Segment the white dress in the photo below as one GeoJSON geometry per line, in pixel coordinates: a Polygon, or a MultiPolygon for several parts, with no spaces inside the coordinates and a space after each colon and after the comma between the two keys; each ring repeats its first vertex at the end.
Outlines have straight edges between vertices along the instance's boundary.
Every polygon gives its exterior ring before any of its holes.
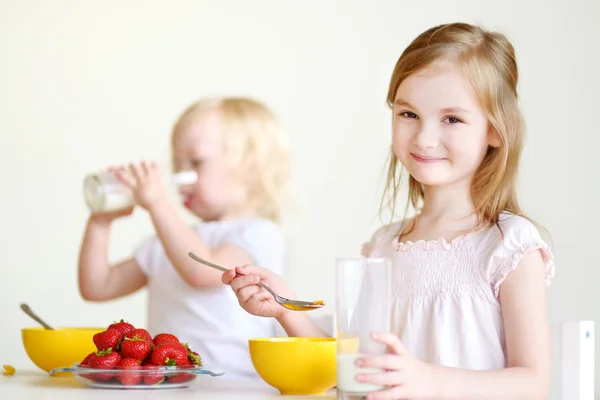
{"type": "Polygon", "coordinates": [[[507,363],[505,340],[501,307],[498,296],[500,286],[504,280],[517,266],[522,257],[530,250],[541,250],[544,258],[547,285],[554,275],[553,255],[533,224],[525,218],[503,212],[499,224],[503,233],[496,226],[474,231],[448,242],[443,239],[430,241],[398,242],[401,222],[381,227],[363,248],[363,255],[371,257],[389,257],[392,261],[392,332],[396,333],[409,352],[423,361],[444,366],[475,370],[497,369],[506,367],[507,363]]]}

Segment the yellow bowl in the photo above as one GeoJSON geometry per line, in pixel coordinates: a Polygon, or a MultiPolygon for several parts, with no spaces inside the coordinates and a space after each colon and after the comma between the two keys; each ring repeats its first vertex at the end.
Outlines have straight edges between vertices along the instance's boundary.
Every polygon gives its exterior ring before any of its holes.
{"type": "Polygon", "coordinates": [[[332,338],[317,338],[279,337],[277,338],[257,338],[249,340],[249,350],[253,365],[259,375],[265,382],[279,390],[281,394],[310,395],[323,393],[336,385],[336,340],[332,338]]]}
{"type": "Polygon", "coordinates": [[[96,351],[96,348],[93,342],[93,335],[106,329],[104,328],[94,328],[64,327],[51,330],[36,327],[22,329],[22,341],[26,352],[31,361],[38,367],[47,372],[54,368],[65,367],[71,367],[74,363],[82,361],[89,353],[96,351]]]}

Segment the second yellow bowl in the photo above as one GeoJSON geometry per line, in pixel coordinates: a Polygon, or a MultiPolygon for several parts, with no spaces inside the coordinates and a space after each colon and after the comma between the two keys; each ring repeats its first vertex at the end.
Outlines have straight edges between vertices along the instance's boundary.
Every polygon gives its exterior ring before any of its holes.
{"type": "Polygon", "coordinates": [[[283,394],[307,395],[323,393],[336,385],[336,340],[332,338],[317,338],[279,337],[277,338],[258,338],[249,340],[249,349],[252,362],[257,372],[264,381],[277,389],[283,394]]]}

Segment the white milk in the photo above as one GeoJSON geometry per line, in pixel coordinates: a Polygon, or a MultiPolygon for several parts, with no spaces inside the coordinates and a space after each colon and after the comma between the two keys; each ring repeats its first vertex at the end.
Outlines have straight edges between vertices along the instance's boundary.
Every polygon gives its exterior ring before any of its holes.
{"type": "Polygon", "coordinates": [[[130,194],[117,192],[106,192],[104,195],[104,201],[101,208],[103,212],[112,212],[122,210],[130,207],[134,205],[134,201],[132,196],[130,194]]]}
{"type": "Polygon", "coordinates": [[[383,372],[382,370],[374,368],[358,368],[354,365],[357,358],[365,356],[365,354],[358,354],[339,354],[337,357],[337,387],[338,391],[349,393],[367,393],[383,389],[385,386],[361,383],[356,381],[356,375],[360,373],[374,373],[383,372]]]}
{"type": "MultiPolygon", "coordinates": [[[[119,211],[136,205],[132,194],[129,189],[114,176],[112,172],[106,171],[96,174],[91,174],[85,177],[84,182],[84,195],[85,201],[90,211],[104,213],[119,211]]],[[[197,173],[194,171],[184,171],[172,175],[169,180],[172,184],[179,185],[188,185],[197,182],[197,173]]]]}
{"type": "Polygon", "coordinates": [[[118,211],[131,207],[135,205],[135,201],[131,192],[123,184],[117,183],[109,183],[101,185],[94,185],[94,181],[91,181],[90,190],[87,191],[86,195],[92,210],[92,211],[106,213],[118,211]]]}

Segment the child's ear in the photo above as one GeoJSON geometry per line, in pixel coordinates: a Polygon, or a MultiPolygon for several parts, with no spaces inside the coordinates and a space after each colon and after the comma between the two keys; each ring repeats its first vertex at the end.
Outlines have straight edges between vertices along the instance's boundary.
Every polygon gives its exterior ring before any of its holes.
{"type": "Polygon", "coordinates": [[[488,131],[488,145],[492,147],[497,148],[501,146],[502,142],[500,136],[494,128],[490,127],[488,131]]]}

